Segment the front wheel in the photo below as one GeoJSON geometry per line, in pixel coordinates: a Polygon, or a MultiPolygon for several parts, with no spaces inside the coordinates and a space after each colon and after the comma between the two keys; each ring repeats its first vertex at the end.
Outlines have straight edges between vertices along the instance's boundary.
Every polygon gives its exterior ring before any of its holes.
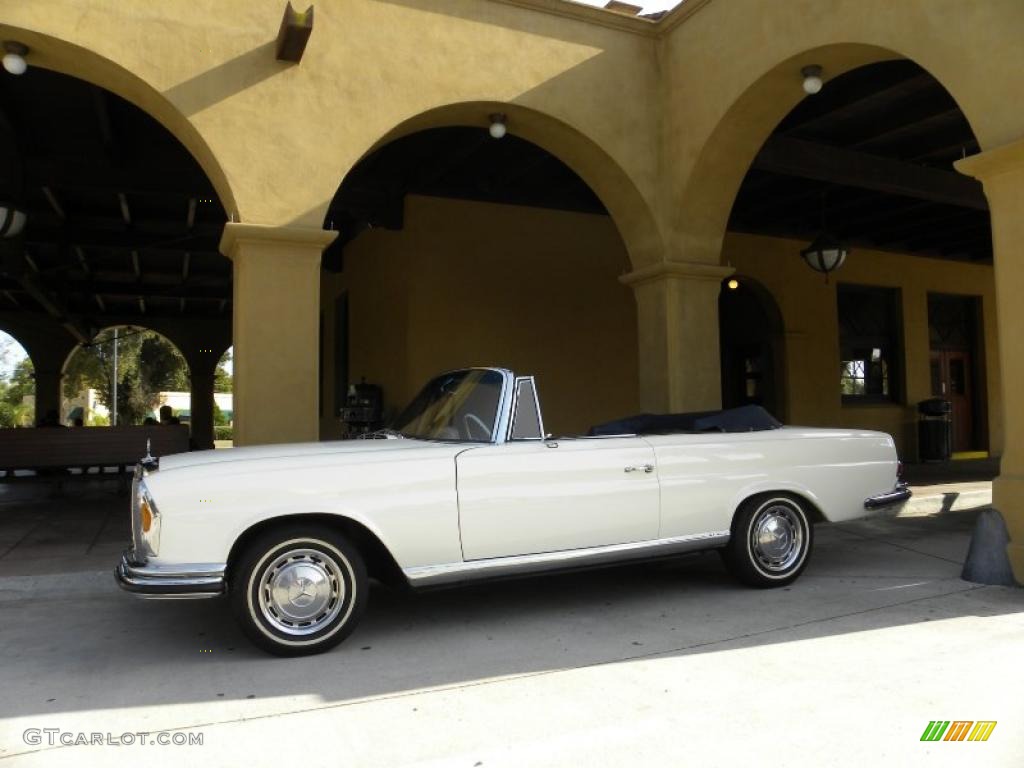
{"type": "Polygon", "coordinates": [[[352,632],[365,609],[368,587],[365,564],[357,549],[336,531],[323,526],[295,525],[273,530],[260,536],[247,547],[233,572],[229,597],[233,612],[243,631],[253,643],[271,653],[282,656],[298,656],[319,653],[334,647],[352,632]]]}
{"type": "Polygon", "coordinates": [[[766,494],[749,499],[741,505],[734,518],[730,541],[722,552],[726,565],[740,581],[755,587],[776,587],[793,583],[807,565],[813,544],[813,528],[804,502],[786,494],[766,494]]]}

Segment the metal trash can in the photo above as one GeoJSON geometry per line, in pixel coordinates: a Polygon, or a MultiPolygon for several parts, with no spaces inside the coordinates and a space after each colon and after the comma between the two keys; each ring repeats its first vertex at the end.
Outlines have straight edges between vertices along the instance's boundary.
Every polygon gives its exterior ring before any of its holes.
{"type": "Polygon", "coordinates": [[[952,454],[952,405],[950,401],[940,398],[932,398],[918,402],[918,450],[919,460],[923,462],[935,462],[950,461],[952,454]]]}

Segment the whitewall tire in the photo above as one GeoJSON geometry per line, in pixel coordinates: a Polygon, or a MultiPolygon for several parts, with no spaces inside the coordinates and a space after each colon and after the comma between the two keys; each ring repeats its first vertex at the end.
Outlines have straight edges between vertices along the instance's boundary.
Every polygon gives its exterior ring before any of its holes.
{"type": "Polygon", "coordinates": [[[809,561],[813,544],[813,526],[805,502],[789,494],[773,493],[759,495],[744,502],[735,515],[729,543],[723,551],[723,558],[734,575],[748,585],[759,587],[775,587],[790,584],[801,574],[809,561]]]}
{"type": "Polygon", "coordinates": [[[368,587],[365,564],[358,550],[337,532],[325,526],[293,524],[269,531],[251,542],[232,571],[229,595],[235,617],[248,638],[256,645],[273,654],[284,656],[296,656],[320,653],[337,645],[353,631],[365,609],[368,587]]]}

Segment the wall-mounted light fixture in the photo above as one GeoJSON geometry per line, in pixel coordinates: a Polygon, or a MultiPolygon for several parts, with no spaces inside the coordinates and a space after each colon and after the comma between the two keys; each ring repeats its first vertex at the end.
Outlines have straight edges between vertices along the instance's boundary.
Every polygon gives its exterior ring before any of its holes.
{"type": "Polygon", "coordinates": [[[314,18],[312,4],[303,12],[296,12],[289,1],[286,6],[276,42],[276,59],[299,64],[312,31],[314,18]]]}
{"type": "Polygon", "coordinates": [[[823,86],[822,75],[822,67],[819,65],[807,65],[800,70],[803,77],[802,87],[806,94],[813,95],[819,93],[823,86]]]}
{"type": "Polygon", "coordinates": [[[27,46],[21,43],[14,41],[5,41],[3,45],[5,53],[3,57],[3,66],[6,71],[14,75],[23,75],[27,69],[27,63],[25,58],[29,50],[27,46]]]}
{"type": "Polygon", "coordinates": [[[21,233],[26,220],[26,216],[25,212],[6,205],[0,205],[0,237],[8,238],[16,236],[21,233]]]}
{"type": "Polygon", "coordinates": [[[507,118],[505,114],[501,113],[495,113],[490,115],[490,120],[489,133],[492,138],[497,139],[503,138],[507,132],[507,118]]]}

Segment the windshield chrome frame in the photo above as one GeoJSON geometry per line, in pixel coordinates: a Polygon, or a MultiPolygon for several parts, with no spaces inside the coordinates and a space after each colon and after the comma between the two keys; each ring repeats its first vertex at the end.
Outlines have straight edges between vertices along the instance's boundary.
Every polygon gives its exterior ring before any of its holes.
{"type": "Polygon", "coordinates": [[[499,444],[507,441],[511,428],[514,408],[516,376],[511,370],[503,368],[472,368],[466,370],[487,370],[499,373],[503,380],[494,427],[491,437],[491,444],[499,444]]]}

